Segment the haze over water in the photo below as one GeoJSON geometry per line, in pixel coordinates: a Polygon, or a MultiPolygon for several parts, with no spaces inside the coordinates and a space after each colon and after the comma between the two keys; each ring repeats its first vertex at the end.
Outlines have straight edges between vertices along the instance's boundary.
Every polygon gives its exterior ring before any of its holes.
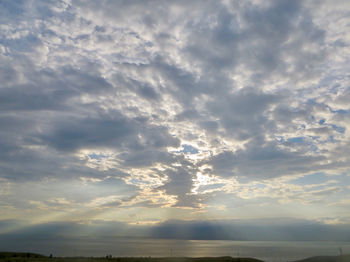
{"type": "Polygon", "coordinates": [[[148,239],[126,238],[117,239],[115,238],[106,238],[104,239],[85,239],[63,240],[52,240],[54,241],[39,240],[23,243],[19,240],[18,245],[27,247],[22,249],[9,245],[5,243],[1,243],[2,248],[14,251],[25,251],[36,252],[48,255],[51,253],[55,256],[68,256],[103,257],[108,254],[112,254],[115,257],[198,257],[212,256],[253,257],[269,262],[274,262],[291,261],[313,256],[328,255],[332,256],[339,255],[341,251],[344,254],[350,254],[350,242],[310,242],[274,241],[243,241],[201,240],[182,240],[148,239]]]}

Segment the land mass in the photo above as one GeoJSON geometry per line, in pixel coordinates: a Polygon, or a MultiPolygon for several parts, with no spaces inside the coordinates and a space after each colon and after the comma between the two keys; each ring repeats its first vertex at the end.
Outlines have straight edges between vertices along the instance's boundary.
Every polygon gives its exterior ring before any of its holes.
{"type": "MultiPolygon", "coordinates": [[[[61,257],[45,256],[40,254],[20,252],[0,252],[0,262],[265,262],[258,259],[253,258],[235,257],[226,256],[220,257],[200,257],[196,258],[184,257],[163,257],[159,258],[155,257],[112,257],[107,255],[106,257],[61,257]]],[[[312,257],[300,260],[294,262],[350,262],[350,255],[345,255],[341,256],[320,256],[312,257]]]]}
{"type": "Polygon", "coordinates": [[[344,255],[340,256],[318,256],[307,258],[302,260],[294,261],[297,262],[350,262],[350,255],[344,255]]]}

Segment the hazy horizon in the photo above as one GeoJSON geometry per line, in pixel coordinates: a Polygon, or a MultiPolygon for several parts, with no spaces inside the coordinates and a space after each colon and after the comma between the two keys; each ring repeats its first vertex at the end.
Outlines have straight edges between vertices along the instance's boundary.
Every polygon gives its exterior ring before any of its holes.
{"type": "Polygon", "coordinates": [[[195,221],[169,220],[151,225],[143,225],[121,222],[100,220],[59,222],[40,223],[28,225],[26,220],[17,220],[0,221],[0,241],[15,241],[19,239],[28,240],[46,239],[47,240],[59,240],[64,241],[64,239],[77,240],[85,238],[95,240],[104,238],[108,239],[119,238],[142,238],[165,239],[200,240],[226,240],[251,241],[350,241],[350,228],[346,225],[328,225],[324,223],[317,223],[309,220],[278,218],[271,219],[261,219],[229,220],[195,221]]]}
{"type": "Polygon", "coordinates": [[[0,241],[15,241],[112,237],[132,237],[170,239],[277,241],[350,241],[350,2],[345,0],[245,0],[181,0],[177,1],[107,0],[0,0],[0,241]]]}
{"type": "Polygon", "coordinates": [[[37,239],[31,242],[26,242],[20,239],[15,246],[8,243],[0,242],[1,246],[9,248],[12,247],[11,251],[34,252],[48,256],[51,254],[55,257],[104,257],[108,254],[115,258],[118,257],[141,257],[145,258],[166,257],[218,257],[229,256],[234,258],[241,257],[248,257],[260,259],[266,262],[277,262],[294,261],[314,256],[339,256],[341,247],[343,254],[349,254],[350,250],[350,242],[315,242],[309,241],[305,242],[281,241],[239,241],[217,240],[182,240],[160,239],[136,239],[130,238],[112,239],[108,238],[98,239],[81,238],[83,239],[66,239],[63,241],[59,239],[48,241],[45,239],[37,239]]]}

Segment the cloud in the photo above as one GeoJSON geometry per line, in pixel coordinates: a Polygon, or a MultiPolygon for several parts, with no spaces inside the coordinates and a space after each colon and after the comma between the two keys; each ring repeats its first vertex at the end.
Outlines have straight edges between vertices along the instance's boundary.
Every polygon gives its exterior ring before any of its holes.
{"type": "Polygon", "coordinates": [[[187,161],[182,161],[181,165],[174,170],[170,169],[166,170],[165,171],[169,180],[165,184],[158,189],[162,190],[163,188],[168,195],[175,195],[177,198],[177,202],[174,206],[185,207],[192,207],[196,208],[200,207],[200,197],[191,195],[191,190],[193,186],[193,179],[197,171],[195,167],[191,163],[187,161]]]}
{"type": "Polygon", "coordinates": [[[263,146],[257,146],[253,143],[249,143],[245,150],[240,151],[233,153],[230,151],[226,151],[212,157],[209,162],[214,168],[214,170],[218,175],[223,176],[253,177],[253,179],[260,179],[271,178],[285,175],[307,173],[313,170],[317,170],[317,162],[323,161],[323,157],[307,157],[298,153],[290,152],[279,149],[275,143],[267,143],[263,146]]]}
{"type": "MultiPolygon", "coordinates": [[[[175,1],[70,1],[1,1],[0,18],[0,177],[6,184],[6,198],[0,203],[12,210],[3,217],[15,219],[31,207],[45,208],[51,212],[70,210],[80,218],[89,204],[97,209],[88,216],[112,216],[112,212],[120,212],[122,222],[136,209],[143,216],[152,209],[159,220],[182,215],[190,219],[205,213],[210,217],[210,202],[217,201],[226,207],[228,198],[240,199],[242,207],[248,202],[257,208],[264,199],[271,206],[276,204],[276,195],[287,202],[294,198],[296,205],[307,205],[319,210],[316,203],[331,195],[327,204],[337,203],[349,194],[342,186],[336,185],[319,188],[293,187],[287,181],[316,173],[321,180],[321,173],[341,177],[346,186],[350,182],[342,177],[349,172],[349,78],[347,70],[349,62],[348,7],[343,0],[335,3],[310,1],[175,1]],[[15,189],[34,184],[51,188],[51,192],[41,190],[40,194],[31,189],[16,196],[15,189]],[[280,192],[274,194],[272,184],[278,182],[280,192]],[[254,192],[250,195],[245,188],[249,183],[254,192]]],[[[232,217],[230,205],[221,216],[232,217]]],[[[279,216],[281,210],[275,206],[272,215],[279,216]]],[[[336,210],[346,217],[348,212],[336,210]]],[[[246,217],[259,216],[254,212],[246,217]]]]}

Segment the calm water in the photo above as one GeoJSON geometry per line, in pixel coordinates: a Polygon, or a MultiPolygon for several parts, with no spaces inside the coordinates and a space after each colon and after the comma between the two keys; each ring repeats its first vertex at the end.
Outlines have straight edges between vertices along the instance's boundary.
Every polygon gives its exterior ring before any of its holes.
{"type": "Polygon", "coordinates": [[[98,240],[95,239],[91,240],[86,239],[45,241],[46,240],[24,241],[18,240],[14,243],[10,242],[1,243],[1,250],[37,252],[47,255],[51,253],[56,256],[104,256],[109,253],[115,256],[150,256],[154,257],[173,256],[186,256],[190,257],[211,256],[230,256],[253,257],[271,262],[290,261],[317,255],[339,255],[341,247],[343,254],[350,254],[350,242],[291,242],[259,241],[227,241],[205,240],[181,240],[137,239],[126,238],[121,239],[109,238],[98,240]]]}

